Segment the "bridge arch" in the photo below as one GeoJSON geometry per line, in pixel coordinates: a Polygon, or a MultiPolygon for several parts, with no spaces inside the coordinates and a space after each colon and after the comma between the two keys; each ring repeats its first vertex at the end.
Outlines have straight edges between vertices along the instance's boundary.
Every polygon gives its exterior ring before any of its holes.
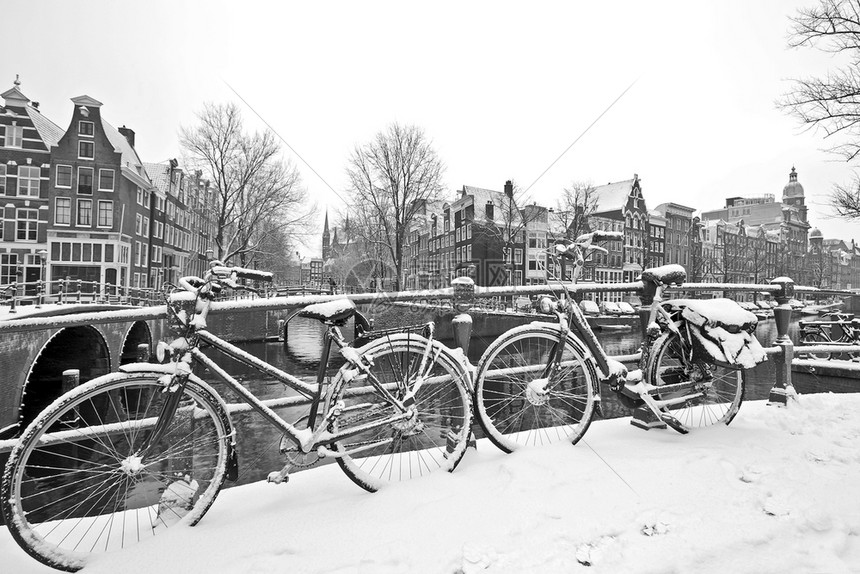
{"type": "Polygon", "coordinates": [[[152,335],[149,327],[145,321],[136,321],[129,328],[124,338],[120,356],[119,365],[122,365],[138,361],[138,346],[145,343],[150,353],[152,352],[152,335]]]}
{"type": "Polygon", "coordinates": [[[19,419],[23,425],[29,424],[42,410],[62,393],[62,372],[69,369],[78,369],[80,373],[80,381],[84,382],[112,371],[109,347],[101,333],[92,326],[76,326],[62,329],[50,337],[41,348],[28,373],[23,391],[19,414],[19,419]]]}

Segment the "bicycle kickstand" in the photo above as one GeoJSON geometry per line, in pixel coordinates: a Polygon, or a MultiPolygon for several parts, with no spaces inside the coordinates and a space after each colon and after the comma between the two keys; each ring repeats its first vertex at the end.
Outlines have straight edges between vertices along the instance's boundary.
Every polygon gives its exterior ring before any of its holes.
{"type": "Polygon", "coordinates": [[[649,430],[653,428],[664,429],[670,427],[674,430],[682,434],[686,434],[690,431],[684,424],[670,414],[660,411],[653,399],[648,392],[637,388],[644,384],[641,382],[631,386],[632,390],[638,391],[639,396],[643,400],[645,404],[638,407],[634,410],[630,424],[644,430],[649,430]]]}

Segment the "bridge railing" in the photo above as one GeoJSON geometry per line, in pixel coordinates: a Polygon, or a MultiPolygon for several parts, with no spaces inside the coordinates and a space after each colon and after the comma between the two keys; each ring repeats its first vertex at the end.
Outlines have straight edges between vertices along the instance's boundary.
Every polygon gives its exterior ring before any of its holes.
{"type": "Polygon", "coordinates": [[[14,282],[7,285],[0,285],[0,305],[7,306],[12,313],[16,312],[18,306],[27,305],[39,306],[49,303],[63,304],[72,303],[96,303],[144,306],[156,305],[164,302],[164,297],[160,289],[111,285],[99,282],[74,279],[57,279],[48,281],[14,282]]]}
{"type": "MultiPolygon", "coordinates": [[[[429,290],[352,294],[311,294],[278,296],[276,291],[270,291],[266,296],[235,300],[215,301],[211,307],[210,314],[234,313],[258,310],[275,311],[288,311],[312,304],[346,297],[358,305],[371,305],[383,302],[448,302],[461,313],[468,312],[479,300],[503,296],[527,296],[567,290],[573,294],[592,292],[632,292],[637,294],[642,303],[639,311],[641,324],[644,329],[657,286],[640,281],[606,284],[553,282],[542,285],[484,287],[476,286],[469,280],[456,282],[453,287],[429,290]]],[[[797,293],[850,296],[850,292],[795,286],[791,279],[780,278],[766,284],[740,284],[692,283],[670,288],[670,291],[692,293],[700,291],[753,291],[771,294],[779,304],[774,309],[778,338],[766,349],[777,363],[775,381],[769,397],[771,403],[784,404],[794,393],[791,377],[791,365],[799,351],[805,353],[811,349],[796,350],[787,333],[792,311],[789,302],[797,293]]],[[[6,320],[0,320],[0,337],[11,333],[80,326],[167,318],[164,303],[145,308],[79,313],[47,317],[16,317],[7,315],[6,320]]],[[[468,347],[468,338],[455,322],[454,336],[460,346],[468,347]]],[[[636,354],[620,358],[627,362],[638,360],[636,354]]]]}

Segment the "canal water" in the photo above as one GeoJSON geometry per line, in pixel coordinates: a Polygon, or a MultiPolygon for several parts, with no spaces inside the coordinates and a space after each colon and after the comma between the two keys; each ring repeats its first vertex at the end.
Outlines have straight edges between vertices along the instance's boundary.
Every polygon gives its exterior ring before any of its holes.
{"type": "MultiPolygon", "coordinates": [[[[290,322],[287,342],[247,343],[239,345],[245,350],[283,370],[308,381],[315,380],[324,331],[320,322],[296,317],[290,322]]],[[[254,412],[234,414],[234,422],[238,428],[240,463],[240,484],[263,479],[271,470],[278,470],[284,465],[284,457],[279,451],[280,433],[260,416],[254,412]]],[[[212,353],[213,358],[262,399],[296,394],[280,383],[268,380],[252,369],[231,359],[212,353]]],[[[745,400],[766,399],[774,383],[775,369],[772,359],[746,373],[745,400]]],[[[598,338],[610,356],[634,354],[640,349],[641,337],[638,330],[624,332],[614,331],[598,332],[598,338]]],[[[849,391],[852,381],[806,377],[795,379],[798,392],[849,391]]],[[[629,416],[630,412],[616,401],[612,393],[603,388],[603,414],[608,418],[629,416]]],[[[760,321],[756,334],[763,346],[771,346],[776,337],[775,321],[771,320],[760,321]]],[[[492,340],[474,337],[470,349],[470,360],[475,364],[492,340]]],[[[306,406],[278,410],[279,414],[292,423],[306,414],[306,406]]],[[[798,323],[793,319],[789,333],[793,341],[797,341],[798,323]]],[[[334,374],[341,363],[335,356],[328,374],[334,374]]],[[[225,392],[227,402],[239,402],[238,398],[225,392]]],[[[448,345],[453,345],[453,341],[442,341],[448,345]]],[[[352,328],[344,330],[345,334],[351,332],[352,328]]],[[[219,391],[225,391],[216,385],[219,391]]]]}

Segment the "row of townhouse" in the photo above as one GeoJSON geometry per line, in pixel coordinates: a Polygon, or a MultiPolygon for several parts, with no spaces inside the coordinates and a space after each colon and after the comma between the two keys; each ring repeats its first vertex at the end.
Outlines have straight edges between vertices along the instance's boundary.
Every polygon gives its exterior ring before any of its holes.
{"type": "MultiPolygon", "coordinates": [[[[483,286],[544,284],[555,278],[571,279],[573,269],[564,262],[557,263],[546,253],[554,243],[570,237],[569,214],[534,204],[520,207],[515,200],[512,182],[507,181],[502,192],[465,185],[454,202],[428,202],[409,230],[402,284],[415,290],[446,286],[453,276],[470,272],[477,284],[483,286]]],[[[596,187],[599,205],[588,218],[588,229],[622,232],[623,239],[604,242],[607,253],[597,253],[585,268],[581,280],[607,282],[632,281],[653,260],[649,247],[656,239],[650,236],[649,217],[638,174],[632,179],[596,187]]],[[[624,294],[606,294],[609,299],[620,299],[624,294]]],[[[659,233],[660,246],[664,244],[664,233],[659,233]]]]}
{"type": "MultiPolygon", "coordinates": [[[[684,265],[690,282],[762,283],[780,275],[790,276],[798,283],[841,289],[860,288],[860,252],[853,241],[824,240],[816,229],[810,236],[804,190],[793,167],[779,203],[773,193],[751,198],[729,197],[724,208],[697,214],[695,208],[671,202],[647,209],[638,174],[631,179],[596,187],[597,207],[588,215],[586,229],[621,232],[623,239],[602,243],[607,252],[596,253],[583,270],[582,280],[606,283],[634,281],[644,268],[673,263],[684,265]]],[[[427,203],[421,216],[411,224],[402,281],[407,288],[424,289],[447,285],[452,277],[465,272],[464,264],[474,265],[473,276],[479,286],[541,284],[555,278],[571,279],[571,268],[556,267],[546,254],[549,245],[571,234],[566,225],[570,218],[550,208],[535,205],[517,206],[510,181],[502,192],[464,185],[454,202],[427,203]]],[[[620,300],[625,294],[605,294],[608,300],[620,300]]]]}
{"type": "Polygon", "coordinates": [[[43,115],[38,103],[24,96],[17,78],[12,88],[0,94],[4,101],[0,111],[0,201],[3,205],[0,222],[0,286],[25,281],[31,293],[40,279],[51,281],[51,290],[56,292],[62,279],[83,281],[84,291],[111,292],[111,287],[159,288],[165,281],[175,281],[178,275],[202,272],[213,235],[211,218],[207,217],[209,197],[208,186],[198,173],[186,174],[174,160],[161,164],[143,163],[135,149],[135,132],[124,126],[116,128],[102,116],[102,103],[88,95],[72,98],[72,115],[65,130],[43,115]]]}

